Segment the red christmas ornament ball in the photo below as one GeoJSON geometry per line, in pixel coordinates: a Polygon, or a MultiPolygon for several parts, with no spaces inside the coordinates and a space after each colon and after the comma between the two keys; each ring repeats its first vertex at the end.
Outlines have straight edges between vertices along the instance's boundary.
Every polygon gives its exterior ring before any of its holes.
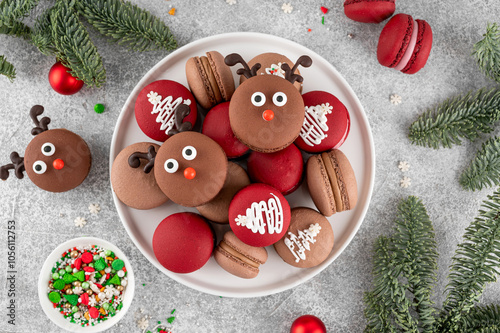
{"type": "Polygon", "coordinates": [[[326,328],[324,324],[318,317],[311,315],[303,315],[295,320],[291,326],[290,333],[327,333],[326,328]]]}
{"type": "Polygon", "coordinates": [[[48,78],[51,86],[57,93],[64,95],[71,95],[76,93],[82,89],[84,82],[72,76],[68,71],[69,69],[59,62],[56,62],[52,67],[49,72],[48,78]]]}

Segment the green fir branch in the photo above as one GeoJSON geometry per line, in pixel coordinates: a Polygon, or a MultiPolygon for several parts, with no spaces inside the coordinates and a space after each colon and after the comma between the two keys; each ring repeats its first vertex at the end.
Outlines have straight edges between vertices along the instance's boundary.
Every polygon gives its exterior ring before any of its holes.
{"type": "Polygon", "coordinates": [[[0,3],[0,34],[4,34],[18,37],[28,39],[32,30],[26,25],[20,21],[29,14],[34,7],[36,7],[38,0],[5,0],[0,3]]]}
{"type": "Polygon", "coordinates": [[[500,119],[500,90],[488,90],[481,89],[474,93],[470,93],[449,99],[439,105],[434,109],[429,109],[424,113],[410,126],[409,133],[409,138],[413,144],[430,147],[436,149],[440,147],[450,147],[455,144],[460,145],[463,139],[475,140],[482,133],[490,133],[493,129],[494,124],[500,119]]]}
{"type": "Polygon", "coordinates": [[[461,175],[459,180],[461,185],[464,189],[473,191],[496,185],[500,185],[500,137],[492,137],[483,144],[481,150],[478,151],[475,157],[471,162],[468,167],[461,175]]]}
{"type": "Polygon", "coordinates": [[[69,74],[83,81],[88,87],[99,87],[106,81],[106,75],[102,60],[95,46],[90,39],[88,32],[79,20],[74,7],[75,2],[59,1],[54,8],[54,12],[49,16],[52,24],[52,31],[54,43],[57,50],[56,54],[58,59],[67,67],[71,69],[69,74]]]}
{"type": "Polygon", "coordinates": [[[496,333],[500,332],[500,305],[496,305],[480,306],[479,305],[472,308],[468,314],[462,319],[461,332],[467,332],[496,333]]]}
{"type": "Polygon", "coordinates": [[[177,48],[177,43],[168,26],[162,21],[145,10],[128,2],[117,0],[80,0],[79,5],[80,11],[87,20],[92,25],[102,34],[110,38],[115,42],[122,45],[126,45],[129,49],[142,52],[151,50],[164,49],[170,51],[177,48]]]}
{"type": "Polygon", "coordinates": [[[12,83],[15,78],[16,76],[16,72],[14,66],[6,60],[4,56],[0,56],[0,75],[3,75],[7,77],[12,83]]]}
{"type": "Polygon", "coordinates": [[[51,16],[53,9],[49,8],[42,13],[36,20],[31,35],[31,41],[39,50],[43,55],[51,56],[55,55],[57,51],[55,47],[52,31],[51,16]]]}
{"type": "Polygon", "coordinates": [[[488,24],[487,30],[483,37],[483,39],[475,44],[473,50],[473,55],[481,71],[488,77],[494,80],[498,83],[500,83],[500,33],[498,25],[495,23],[493,24],[488,24]]]}
{"type": "Polygon", "coordinates": [[[461,332],[460,324],[463,317],[467,315],[474,306],[482,294],[487,283],[495,282],[500,268],[500,192],[496,191],[493,195],[488,196],[488,200],[484,202],[480,213],[466,230],[463,242],[458,245],[451,267],[449,277],[450,281],[447,287],[448,294],[444,305],[444,311],[438,327],[438,332],[461,332]]]}

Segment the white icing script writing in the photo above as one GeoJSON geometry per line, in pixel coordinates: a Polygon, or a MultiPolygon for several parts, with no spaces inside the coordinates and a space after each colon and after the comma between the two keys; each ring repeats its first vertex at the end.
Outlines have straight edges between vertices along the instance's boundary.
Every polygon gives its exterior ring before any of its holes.
{"type": "Polygon", "coordinates": [[[265,69],[265,72],[270,75],[274,75],[278,76],[282,78],[285,78],[285,73],[283,69],[281,67],[282,63],[280,62],[279,61],[278,65],[275,64],[271,64],[271,67],[265,69]]]}
{"type": "Polygon", "coordinates": [[[333,105],[332,107],[329,103],[308,107],[305,107],[305,117],[300,133],[301,137],[307,145],[312,146],[320,144],[327,136],[326,132],[330,129],[327,124],[327,114],[331,114],[333,110],[333,105]]]}
{"type": "Polygon", "coordinates": [[[235,221],[238,226],[244,226],[251,230],[254,233],[266,234],[266,224],[268,234],[276,233],[277,234],[281,233],[283,229],[283,212],[281,203],[278,197],[272,193],[270,193],[273,197],[267,201],[253,202],[250,207],[246,209],[246,216],[238,215],[235,221]]]}
{"type": "Polygon", "coordinates": [[[156,118],[157,123],[161,124],[160,129],[161,131],[165,131],[166,135],[174,127],[175,121],[175,116],[174,111],[177,106],[183,103],[189,106],[192,102],[188,99],[184,100],[181,96],[174,100],[172,96],[168,96],[162,100],[162,96],[155,92],[151,91],[147,96],[150,103],[154,105],[151,114],[158,114],[156,118]]]}
{"type": "Polygon", "coordinates": [[[305,252],[306,250],[310,251],[310,244],[314,244],[316,241],[315,237],[318,235],[321,229],[320,225],[317,223],[315,224],[311,224],[309,228],[302,231],[298,230],[298,236],[290,232],[288,232],[289,237],[286,237],[284,240],[285,245],[287,246],[295,258],[295,262],[299,262],[301,260],[305,260],[306,256],[305,252]]]}

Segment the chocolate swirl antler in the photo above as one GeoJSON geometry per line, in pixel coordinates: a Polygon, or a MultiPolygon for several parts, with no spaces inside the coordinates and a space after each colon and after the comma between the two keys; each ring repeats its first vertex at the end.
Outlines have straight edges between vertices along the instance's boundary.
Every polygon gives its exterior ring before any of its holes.
{"type": "Polygon", "coordinates": [[[143,171],[147,174],[153,169],[157,152],[155,151],[155,147],[152,145],[148,147],[148,152],[146,153],[139,152],[135,152],[131,154],[128,160],[129,166],[133,168],[138,168],[141,164],[141,159],[145,159],[149,162],[144,166],[143,171]]]}
{"type": "Polygon", "coordinates": [[[181,132],[188,131],[192,129],[192,123],[187,121],[183,123],[183,119],[188,115],[189,115],[190,111],[191,110],[189,106],[183,103],[178,105],[174,111],[175,119],[175,127],[170,130],[167,134],[170,136],[177,134],[181,132]]]}
{"type": "Polygon", "coordinates": [[[312,59],[308,56],[304,55],[300,57],[299,57],[294,66],[290,69],[289,65],[285,63],[283,63],[281,67],[285,72],[285,79],[292,83],[292,84],[296,81],[302,83],[304,78],[300,75],[294,73],[298,66],[301,65],[304,67],[310,67],[312,64],[312,59]]]}
{"type": "Polygon", "coordinates": [[[43,132],[48,130],[47,126],[50,122],[51,121],[49,117],[44,117],[40,120],[38,120],[38,116],[40,116],[44,111],[44,107],[40,105],[36,105],[31,108],[30,112],[30,116],[34,123],[36,127],[35,127],[31,130],[31,134],[35,136],[43,132]]]}
{"type": "Polygon", "coordinates": [[[240,55],[236,53],[233,53],[225,57],[225,64],[229,66],[233,66],[237,64],[238,63],[242,64],[244,68],[241,68],[237,70],[237,74],[240,75],[244,75],[247,79],[257,75],[257,71],[261,68],[261,64],[257,63],[250,69],[248,65],[240,55]]]}
{"type": "Polygon", "coordinates": [[[15,169],[15,175],[18,179],[22,179],[24,176],[23,172],[25,171],[24,160],[24,158],[19,156],[20,155],[16,152],[12,152],[10,155],[10,160],[11,158],[12,163],[0,167],[0,179],[4,180],[4,181],[8,179],[9,175],[9,170],[15,169]]]}

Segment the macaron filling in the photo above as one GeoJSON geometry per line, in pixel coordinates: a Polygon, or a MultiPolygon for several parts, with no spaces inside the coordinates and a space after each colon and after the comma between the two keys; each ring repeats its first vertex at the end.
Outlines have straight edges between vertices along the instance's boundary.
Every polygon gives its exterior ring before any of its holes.
{"type": "Polygon", "coordinates": [[[417,42],[418,30],[418,26],[417,22],[413,19],[412,18],[413,29],[410,41],[409,42],[408,46],[403,56],[400,61],[394,68],[395,69],[399,71],[403,70],[406,67],[410,60],[413,54],[417,42]]]}
{"type": "Polygon", "coordinates": [[[223,240],[224,241],[221,241],[219,245],[220,249],[221,249],[228,253],[235,258],[244,263],[250,266],[255,268],[259,268],[260,264],[259,262],[252,260],[234,249],[223,240]]]}

